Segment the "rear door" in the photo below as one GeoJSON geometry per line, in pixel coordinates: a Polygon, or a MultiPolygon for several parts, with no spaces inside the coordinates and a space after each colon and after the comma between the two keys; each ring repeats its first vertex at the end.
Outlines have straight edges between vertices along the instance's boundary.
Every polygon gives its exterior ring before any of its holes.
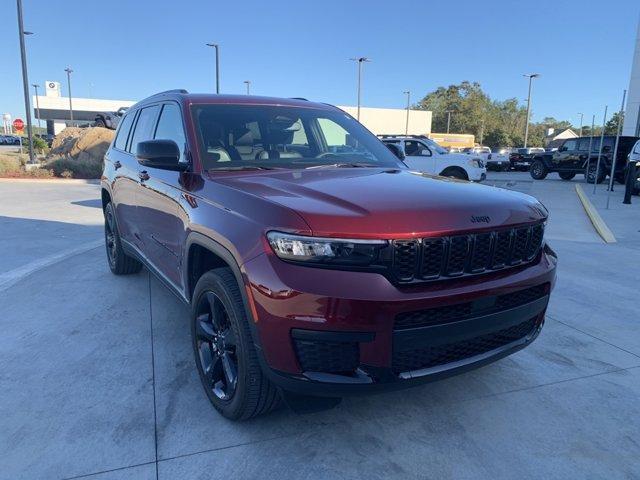
{"type": "Polygon", "coordinates": [[[115,210],[117,226],[122,239],[135,244],[137,230],[136,215],[136,194],[138,185],[137,170],[137,162],[128,150],[132,127],[136,118],[137,112],[133,110],[125,116],[118,127],[115,140],[105,155],[105,169],[113,169],[111,189],[112,200],[115,210]]]}
{"type": "Polygon", "coordinates": [[[432,174],[436,174],[436,162],[434,152],[421,142],[417,140],[405,140],[404,143],[405,158],[404,163],[411,169],[432,174]]]}

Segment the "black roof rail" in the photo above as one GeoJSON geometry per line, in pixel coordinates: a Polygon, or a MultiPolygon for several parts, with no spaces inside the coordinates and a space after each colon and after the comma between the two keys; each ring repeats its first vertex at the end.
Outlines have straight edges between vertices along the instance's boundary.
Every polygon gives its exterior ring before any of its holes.
{"type": "Polygon", "coordinates": [[[305,101],[310,101],[306,98],[302,97],[291,97],[291,99],[305,101]]]}
{"type": "Polygon", "coordinates": [[[409,134],[379,134],[378,137],[383,138],[393,138],[397,137],[410,138],[417,138],[428,139],[429,137],[425,135],[409,134]]]}

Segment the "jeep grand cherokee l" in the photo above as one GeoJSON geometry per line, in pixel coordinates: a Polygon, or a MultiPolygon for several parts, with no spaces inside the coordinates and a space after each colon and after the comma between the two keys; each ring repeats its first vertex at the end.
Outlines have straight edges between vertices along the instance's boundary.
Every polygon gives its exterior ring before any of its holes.
{"type": "Polygon", "coordinates": [[[108,264],[115,275],[139,272],[143,264],[192,309],[191,328],[195,362],[204,390],[215,408],[230,419],[246,419],[273,409],[281,398],[296,411],[329,406],[345,395],[409,386],[454,374],[492,362],[526,346],[539,334],[555,276],[556,256],[543,240],[547,211],[538,201],[527,195],[409,170],[386,146],[352,117],[334,106],[297,99],[192,94],[173,90],[149,97],[128,109],[105,156],[102,191],[108,264]]]}

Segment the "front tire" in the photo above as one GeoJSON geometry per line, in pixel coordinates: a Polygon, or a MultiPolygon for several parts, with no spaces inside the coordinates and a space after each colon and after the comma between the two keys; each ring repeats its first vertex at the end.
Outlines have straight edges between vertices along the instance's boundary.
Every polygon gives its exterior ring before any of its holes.
{"type": "Polygon", "coordinates": [[[562,180],[568,181],[572,180],[575,176],[575,173],[565,172],[559,172],[559,175],[562,180]]]}
{"type": "Polygon", "coordinates": [[[280,398],[278,391],[263,373],[258,360],[238,283],[229,268],[218,268],[205,273],[201,276],[196,285],[193,297],[193,306],[191,322],[192,342],[197,369],[204,389],[212,405],[224,416],[232,420],[245,420],[269,412],[278,406],[280,398]]]}
{"type": "Polygon", "coordinates": [[[134,258],[127,255],[123,250],[121,241],[115,218],[115,212],[112,204],[110,201],[105,207],[104,213],[105,221],[105,243],[108,263],[111,271],[117,275],[125,275],[137,273],[141,270],[142,264],[134,258]]]}
{"type": "Polygon", "coordinates": [[[106,128],[106,124],[104,120],[101,118],[100,118],[95,121],[94,126],[97,127],[106,128]]]}
{"type": "Polygon", "coordinates": [[[466,172],[461,168],[457,167],[448,167],[439,175],[441,176],[458,179],[463,180],[468,180],[468,176],[466,172]]]}
{"type": "Polygon", "coordinates": [[[548,174],[548,170],[544,164],[541,160],[537,160],[532,163],[530,170],[530,174],[533,179],[537,180],[541,180],[545,179],[548,174]]]}

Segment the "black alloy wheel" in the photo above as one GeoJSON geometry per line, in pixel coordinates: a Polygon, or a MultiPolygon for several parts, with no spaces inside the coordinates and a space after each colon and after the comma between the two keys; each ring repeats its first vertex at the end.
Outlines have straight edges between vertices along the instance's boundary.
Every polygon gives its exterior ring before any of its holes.
{"type": "Polygon", "coordinates": [[[229,320],[229,316],[220,298],[214,292],[208,291],[201,296],[197,309],[197,316],[195,320],[195,334],[196,348],[198,353],[197,360],[203,375],[203,381],[208,389],[219,399],[223,401],[231,401],[236,391],[238,380],[238,361],[236,348],[237,344],[236,337],[229,320]]]}

